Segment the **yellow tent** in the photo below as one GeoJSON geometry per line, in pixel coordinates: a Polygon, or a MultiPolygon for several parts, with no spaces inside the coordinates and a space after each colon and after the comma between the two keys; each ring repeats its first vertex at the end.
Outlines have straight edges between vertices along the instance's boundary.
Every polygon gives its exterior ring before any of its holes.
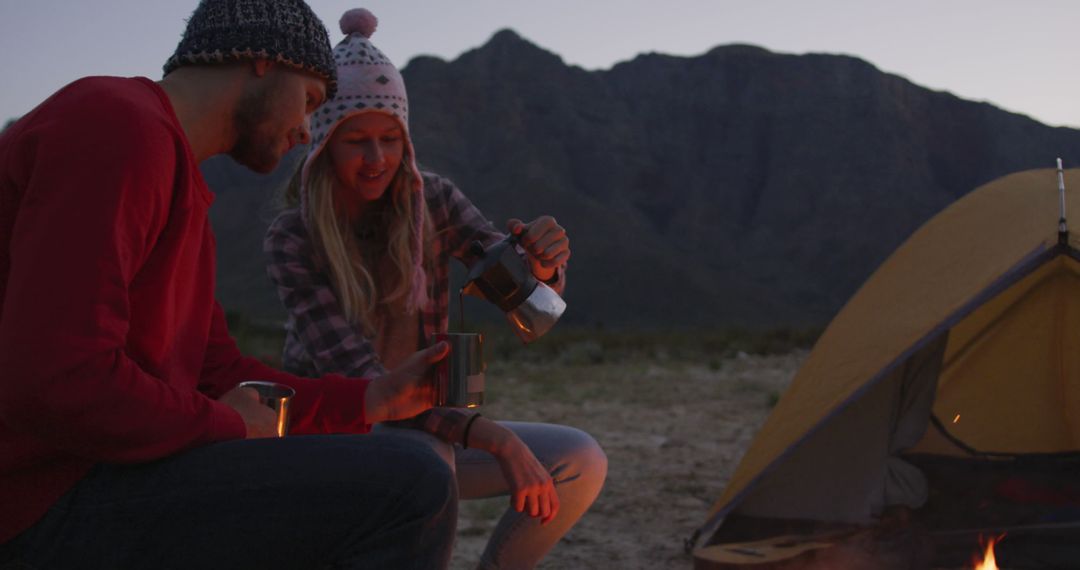
{"type": "MultiPolygon", "coordinates": [[[[873,522],[883,508],[897,503],[916,509],[927,499],[926,480],[903,456],[912,452],[955,457],[1059,453],[1080,449],[1080,264],[1080,235],[1059,233],[1060,212],[1057,170],[1019,172],[978,188],[928,221],[888,258],[847,303],[828,326],[752,444],[696,537],[695,563],[704,568],[718,529],[733,515],[861,523],[873,522]]],[[[1067,200],[1067,219],[1080,225],[1080,196],[1067,200]]],[[[1075,180],[1076,169],[1064,173],[1075,180]]]]}

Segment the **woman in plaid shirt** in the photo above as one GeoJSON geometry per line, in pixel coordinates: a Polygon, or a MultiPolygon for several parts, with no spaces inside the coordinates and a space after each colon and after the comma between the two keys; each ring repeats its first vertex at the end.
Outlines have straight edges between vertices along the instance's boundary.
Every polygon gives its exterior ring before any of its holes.
{"type": "MultiPolygon", "coordinates": [[[[448,327],[449,265],[451,256],[471,266],[470,244],[477,240],[487,246],[504,237],[448,179],[419,172],[408,131],[406,91],[399,72],[369,40],[376,21],[367,10],[351,10],[341,20],[346,37],[334,50],[339,78],[339,92],[314,113],[310,152],[287,200],[293,208],[281,213],[268,230],[264,245],[268,258],[268,271],[289,314],[283,364],[286,369],[307,377],[331,373],[369,377],[380,376],[448,327]]],[[[410,421],[420,431],[386,428],[402,435],[425,439],[455,467],[462,499],[510,494],[511,503],[491,537],[480,564],[481,568],[532,568],[586,511],[600,491],[606,474],[606,456],[592,437],[578,429],[550,424],[492,421],[468,410],[437,408],[410,421]]],[[[510,219],[508,229],[519,236],[532,272],[561,294],[565,284],[564,269],[570,253],[566,232],[548,215],[527,223],[510,219]]]]}

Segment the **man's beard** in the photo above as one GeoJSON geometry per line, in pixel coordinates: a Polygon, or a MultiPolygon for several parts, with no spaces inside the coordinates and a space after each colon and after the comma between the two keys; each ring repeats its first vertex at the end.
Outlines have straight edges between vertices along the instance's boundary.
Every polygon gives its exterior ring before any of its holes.
{"type": "Polygon", "coordinates": [[[281,158],[277,150],[278,142],[272,131],[273,105],[271,94],[276,85],[270,84],[246,96],[238,103],[233,119],[237,134],[237,141],[228,153],[234,160],[258,173],[268,173],[274,170],[281,158]]]}

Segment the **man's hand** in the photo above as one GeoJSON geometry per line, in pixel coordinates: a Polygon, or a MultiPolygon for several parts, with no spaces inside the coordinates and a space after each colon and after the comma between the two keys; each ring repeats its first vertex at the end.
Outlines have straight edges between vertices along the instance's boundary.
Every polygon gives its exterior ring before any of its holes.
{"type": "Polygon", "coordinates": [[[260,403],[258,393],[254,388],[236,387],[225,394],[218,400],[231,407],[241,415],[247,429],[247,438],[277,437],[277,413],[267,406],[260,403]]]}
{"type": "Polygon", "coordinates": [[[365,397],[365,416],[367,423],[376,423],[384,421],[410,418],[431,408],[434,402],[434,386],[429,373],[432,365],[443,359],[449,352],[449,343],[439,342],[432,346],[414,353],[406,361],[383,377],[375,379],[369,384],[365,397]]]}
{"type": "Polygon", "coordinates": [[[520,237],[519,243],[526,252],[528,256],[532,272],[537,278],[546,281],[550,280],[554,275],[557,268],[566,263],[570,256],[569,240],[564,228],[551,216],[541,216],[528,223],[524,223],[517,219],[510,219],[507,223],[507,228],[511,233],[520,237]]]}

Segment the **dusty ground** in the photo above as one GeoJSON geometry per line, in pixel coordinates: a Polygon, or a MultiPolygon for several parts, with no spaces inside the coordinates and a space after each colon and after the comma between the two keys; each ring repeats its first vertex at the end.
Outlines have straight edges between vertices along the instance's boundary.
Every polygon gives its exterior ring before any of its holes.
{"type": "MultiPolygon", "coordinates": [[[[609,457],[609,473],[605,488],[593,507],[541,564],[542,569],[690,569],[693,561],[683,551],[683,542],[705,519],[705,515],[731,475],[746,447],[805,356],[804,350],[777,356],[751,356],[741,353],[727,359],[698,362],[660,358],[638,358],[625,362],[593,364],[569,351],[562,357],[544,365],[491,362],[488,369],[486,416],[501,419],[553,422],[576,426],[592,433],[609,457]]],[[[500,498],[462,503],[458,539],[451,568],[457,570],[472,569],[508,499],[500,498]]]]}

